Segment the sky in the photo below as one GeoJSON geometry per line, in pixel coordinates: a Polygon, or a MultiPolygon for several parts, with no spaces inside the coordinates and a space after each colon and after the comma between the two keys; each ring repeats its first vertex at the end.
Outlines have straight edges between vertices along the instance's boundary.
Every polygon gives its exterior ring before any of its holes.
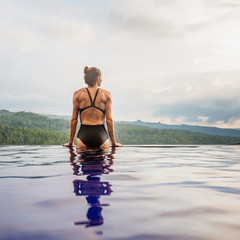
{"type": "Polygon", "coordinates": [[[97,67],[102,71],[103,81],[102,87],[110,91],[113,99],[113,118],[118,121],[122,120],[131,121],[138,120],[164,123],[169,124],[185,124],[220,127],[225,128],[240,128],[240,4],[240,0],[87,0],[14,0],[0,0],[0,109],[6,109],[12,111],[29,111],[38,113],[64,115],[72,115],[72,98],[74,91],[85,86],[83,75],[84,66],[97,67]]]}

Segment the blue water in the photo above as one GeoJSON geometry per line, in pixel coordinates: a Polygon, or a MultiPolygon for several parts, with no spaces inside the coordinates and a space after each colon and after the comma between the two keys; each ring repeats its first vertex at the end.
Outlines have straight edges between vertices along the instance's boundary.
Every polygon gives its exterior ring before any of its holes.
{"type": "Polygon", "coordinates": [[[0,154],[0,239],[72,239],[124,239],[133,240],[137,239],[192,240],[207,239],[211,240],[240,239],[240,146],[234,146],[141,146],[125,146],[102,156],[77,154],[72,150],[58,146],[1,146],[0,154]]]}

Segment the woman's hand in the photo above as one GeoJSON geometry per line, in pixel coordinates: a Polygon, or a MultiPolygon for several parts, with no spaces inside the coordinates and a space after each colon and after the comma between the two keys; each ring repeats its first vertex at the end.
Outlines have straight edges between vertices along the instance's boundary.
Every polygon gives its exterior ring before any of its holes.
{"type": "Polygon", "coordinates": [[[120,143],[114,143],[113,142],[112,147],[121,147],[124,146],[120,143]]]}
{"type": "Polygon", "coordinates": [[[73,144],[69,142],[62,145],[65,147],[72,147],[73,145],[73,144]]]}

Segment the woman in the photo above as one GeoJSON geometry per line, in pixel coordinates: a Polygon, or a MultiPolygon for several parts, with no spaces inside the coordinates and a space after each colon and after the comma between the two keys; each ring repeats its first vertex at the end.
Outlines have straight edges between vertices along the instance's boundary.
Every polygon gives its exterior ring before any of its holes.
{"type": "Polygon", "coordinates": [[[114,123],[112,118],[111,107],[112,101],[111,94],[107,91],[103,89],[97,87],[100,87],[102,82],[102,76],[101,72],[98,68],[92,67],[91,68],[85,67],[84,71],[84,75],[85,83],[88,85],[87,88],[82,88],[75,92],[73,98],[73,110],[70,128],[70,139],[68,143],[63,144],[63,146],[72,147],[75,135],[78,116],[78,111],[80,115],[81,126],[78,132],[76,142],[76,149],[97,148],[105,149],[109,148],[109,141],[107,133],[104,126],[105,114],[108,131],[111,141],[113,147],[123,146],[115,141],[114,132],[114,123]]]}

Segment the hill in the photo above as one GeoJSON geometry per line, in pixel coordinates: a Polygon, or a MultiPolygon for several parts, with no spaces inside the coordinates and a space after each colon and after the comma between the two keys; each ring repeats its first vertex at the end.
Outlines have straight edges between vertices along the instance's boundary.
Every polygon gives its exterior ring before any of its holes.
{"type": "Polygon", "coordinates": [[[42,130],[44,129],[31,129],[26,127],[14,126],[16,127],[8,126],[4,126],[0,124],[0,145],[55,145],[62,144],[68,141],[69,139],[69,133],[66,131],[42,130]]]}
{"type": "Polygon", "coordinates": [[[202,144],[235,144],[240,142],[240,137],[217,136],[199,133],[185,130],[171,129],[156,129],[148,127],[130,124],[116,123],[115,126],[116,137],[118,141],[124,144],[197,144],[195,145],[202,144]]]}
{"type": "MultiPolygon", "coordinates": [[[[159,123],[151,122],[146,122],[139,120],[135,121],[131,121],[133,122],[127,121],[114,121],[117,123],[132,124],[149,127],[151,128],[164,129],[174,129],[185,130],[202,133],[211,135],[224,136],[240,137],[240,129],[222,128],[213,127],[199,126],[194,126],[185,124],[177,125],[165,124],[158,122],[159,123]]],[[[50,115],[44,114],[44,116],[46,116],[50,118],[70,120],[72,116],[66,115],[50,115]]]]}
{"type": "Polygon", "coordinates": [[[7,110],[0,110],[0,116],[4,115],[8,115],[13,113],[7,110]]]}
{"type": "MultiPolygon", "coordinates": [[[[29,112],[21,112],[13,113],[6,111],[0,111],[0,144],[20,144],[18,145],[27,144],[61,144],[69,140],[69,129],[70,123],[68,120],[60,119],[55,119],[29,112]]],[[[124,144],[235,144],[240,142],[240,137],[222,136],[216,136],[187,130],[175,129],[161,129],[140,125],[142,124],[128,123],[123,123],[115,122],[115,133],[117,141],[118,141],[124,144]]]]}
{"type": "MultiPolygon", "coordinates": [[[[124,124],[117,123],[115,126],[115,133],[117,141],[127,145],[128,144],[135,144],[139,145],[152,144],[217,144],[235,144],[240,142],[240,138],[233,137],[217,136],[213,136],[205,134],[195,133],[190,131],[182,130],[164,129],[160,130],[142,126],[128,124],[124,124]]],[[[0,145],[8,144],[13,145],[35,145],[33,144],[42,145],[51,145],[61,144],[68,141],[69,137],[69,131],[58,131],[46,129],[33,129],[25,127],[17,126],[14,127],[10,126],[4,126],[0,124],[0,145]]]]}
{"type": "Polygon", "coordinates": [[[201,133],[212,135],[223,136],[225,136],[240,137],[240,130],[238,129],[225,129],[214,127],[197,126],[185,125],[186,124],[180,125],[171,125],[159,123],[149,122],[144,122],[140,120],[138,120],[136,121],[131,122],[125,121],[118,121],[118,123],[132,124],[137,125],[149,127],[159,129],[171,129],[186,130],[201,133]]]}
{"type": "Polygon", "coordinates": [[[68,120],[60,119],[54,119],[34,113],[30,112],[23,112],[25,111],[15,113],[2,110],[0,112],[0,124],[8,126],[18,126],[25,127],[33,129],[37,128],[42,129],[47,129],[59,131],[63,131],[65,130],[69,131],[70,127],[70,124],[68,120]]]}
{"type": "MultiPolygon", "coordinates": [[[[211,135],[224,136],[240,137],[240,130],[238,127],[237,129],[225,128],[210,127],[202,126],[194,126],[185,124],[177,125],[165,124],[158,122],[159,123],[151,122],[146,122],[139,120],[135,121],[131,121],[133,122],[127,121],[116,121],[116,123],[133,124],[143,126],[160,129],[172,129],[187,130],[195,132],[203,133],[211,135]]],[[[61,119],[65,119],[70,120],[72,116],[66,115],[47,115],[47,114],[43,116],[46,116],[50,118],[61,119]]]]}

